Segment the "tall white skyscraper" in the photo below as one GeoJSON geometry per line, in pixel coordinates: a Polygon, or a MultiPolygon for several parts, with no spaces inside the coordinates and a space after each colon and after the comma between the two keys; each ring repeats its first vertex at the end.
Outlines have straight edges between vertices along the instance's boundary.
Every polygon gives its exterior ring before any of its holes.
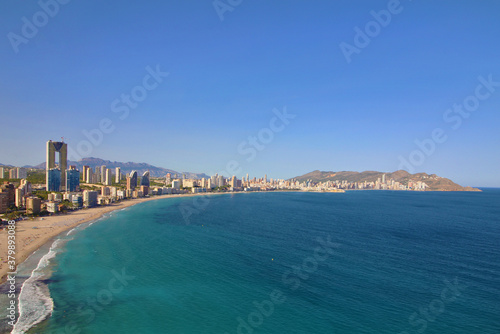
{"type": "Polygon", "coordinates": [[[95,182],[94,175],[92,168],[87,168],[85,177],[87,181],[87,183],[93,183],[95,182]]]}
{"type": "Polygon", "coordinates": [[[224,185],[224,179],[223,175],[219,175],[221,176],[218,176],[217,182],[217,186],[219,187],[223,187],[224,185]]]}
{"type": "Polygon", "coordinates": [[[106,169],[105,172],[104,184],[108,186],[112,185],[112,170],[110,169],[106,169]]]}
{"type": "Polygon", "coordinates": [[[103,184],[106,183],[106,173],[107,169],[105,165],[102,165],[100,168],[100,173],[101,181],[103,184]]]}
{"type": "Polygon", "coordinates": [[[87,178],[88,171],[90,168],[89,166],[85,165],[84,164],[82,172],[83,176],[83,178],[84,182],[89,183],[92,181],[87,178]]]}
{"type": "Polygon", "coordinates": [[[121,169],[120,167],[116,167],[115,170],[115,183],[119,183],[121,179],[121,169]]]}

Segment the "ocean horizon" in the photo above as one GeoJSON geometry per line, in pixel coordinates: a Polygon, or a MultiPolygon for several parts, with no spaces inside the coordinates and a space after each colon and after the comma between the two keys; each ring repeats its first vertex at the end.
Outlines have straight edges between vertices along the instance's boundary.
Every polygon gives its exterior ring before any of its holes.
{"type": "Polygon", "coordinates": [[[440,192],[350,191],[342,193],[269,192],[159,199],[116,211],[69,231],[42,249],[20,269],[25,275],[20,296],[21,316],[15,328],[16,333],[379,333],[500,333],[500,219],[500,188],[483,188],[483,192],[440,192]]]}

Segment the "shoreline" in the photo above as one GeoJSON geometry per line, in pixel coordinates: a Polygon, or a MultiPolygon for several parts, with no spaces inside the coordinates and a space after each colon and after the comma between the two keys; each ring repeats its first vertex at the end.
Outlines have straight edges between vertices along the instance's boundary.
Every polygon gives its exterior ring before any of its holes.
{"type": "MultiPolygon", "coordinates": [[[[70,230],[82,224],[99,219],[105,214],[141,203],[161,199],[187,197],[205,195],[228,194],[226,193],[200,193],[196,194],[183,194],[167,195],[144,198],[130,199],[109,205],[79,210],[68,213],[51,216],[40,217],[29,220],[24,220],[16,222],[15,237],[16,244],[15,255],[16,267],[23,263],[34,253],[44,245],[51,241],[62,233],[70,230]]],[[[7,229],[5,228],[0,233],[0,285],[5,283],[7,279],[7,273],[10,272],[7,261],[8,251],[7,229]]]]}
{"type": "MultiPolygon", "coordinates": [[[[85,223],[101,218],[104,214],[129,207],[137,204],[154,200],[173,198],[220,195],[228,194],[258,193],[262,191],[254,191],[250,192],[217,192],[163,195],[151,197],[130,199],[104,206],[100,206],[86,209],[82,209],[64,214],[41,217],[29,220],[25,220],[16,222],[16,252],[15,256],[16,260],[16,268],[41,247],[51,241],[62,233],[85,223]]],[[[7,229],[0,230],[0,285],[6,282],[8,271],[7,256],[8,248],[7,229]]],[[[310,192],[312,191],[290,190],[275,190],[271,192],[310,192]]]]}

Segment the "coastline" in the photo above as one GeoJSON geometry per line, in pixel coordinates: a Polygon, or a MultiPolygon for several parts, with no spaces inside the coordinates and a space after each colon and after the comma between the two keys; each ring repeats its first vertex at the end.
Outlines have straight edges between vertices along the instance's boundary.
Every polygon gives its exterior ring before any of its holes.
{"type": "MultiPolygon", "coordinates": [[[[170,198],[190,197],[192,196],[207,195],[207,193],[201,193],[197,194],[182,194],[158,196],[146,198],[131,199],[112,204],[110,205],[78,210],[70,213],[51,216],[41,217],[31,220],[25,220],[16,222],[16,247],[15,251],[16,267],[22,263],[31,255],[41,247],[55,238],[62,233],[82,224],[101,218],[104,214],[129,207],[137,204],[149,201],[170,198]]],[[[8,248],[7,229],[3,229],[0,233],[0,284],[6,283],[7,273],[10,272],[7,262],[8,248]]],[[[219,193],[211,193],[214,195],[219,193]]]]}
{"type": "MultiPolygon", "coordinates": [[[[104,214],[129,207],[137,204],[149,201],[169,198],[173,198],[230,194],[247,193],[245,192],[217,192],[214,193],[176,194],[124,200],[110,205],[78,210],[73,212],[51,216],[40,217],[32,220],[25,220],[16,222],[16,266],[18,266],[41,247],[51,241],[62,233],[82,224],[101,218],[104,214]]],[[[7,229],[2,229],[0,233],[0,285],[6,282],[8,272],[10,271],[6,262],[8,248],[7,229]]],[[[276,190],[272,192],[304,192],[299,190],[288,191],[280,190],[276,190]]]]}

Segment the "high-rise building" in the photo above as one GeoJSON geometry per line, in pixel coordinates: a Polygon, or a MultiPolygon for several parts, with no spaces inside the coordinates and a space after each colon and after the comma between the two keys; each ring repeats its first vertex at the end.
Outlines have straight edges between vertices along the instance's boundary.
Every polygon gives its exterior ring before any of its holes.
{"type": "Polygon", "coordinates": [[[50,201],[46,203],[47,211],[53,213],[57,213],[59,210],[59,203],[57,202],[50,201]]]}
{"type": "Polygon", "coordinates": [[[0,193],[4,193],[7,194],[7,206],[14,205],[15,203],[15,185],[7,181],[4,181],[4,184],[0,186],[0,193]]]}
{"type": "Polygon", "coordinates": [[[29,214],[36,214],[40,213],[41,205],[41,199],[37,197],[29,197],[27,198],[26,199],[26,212],[29,214]]]}
{"type": "Polygon", "coordinates": [[[5,213],[7,210],[9,206],[9,204],[8,193],[4,192],[0,192],[0,214],[5,213]]]}
{"type": "Polygon", "coordinates": [[[180,189],[181,185],[181,181],[179,180],[173,180],[172,183],[172,189],[178,189],[176,190],[180,189]]]}
{"type": "Polygon", "coordinates": [[[4,177],[5,171],[4,167],[0,167],[0,179],[3,179],[4,177]]]}
{"type": "MultiPolygon", "coordinates": [[[[27,172],[26,168],[18,167],[14,167],[9,170],[8,177],[10,179],[26,179],[27,177],[27,172]]],[[[1,175],[0,177],[1,179],[1,175]]]]}
{"type": "Polygon", "coordinates": [[[121,169],[120,167],[116,167],[115,170],[115,183],[120,183],[121,177],[121,169]]]}
{"type": "Polygon", "coordinates": [[[101,181],[102,176],[101,173],[100,175],[101,171],[100,167],[95,167],[94,176],[94,183],[100,183],[101,181]]]}
{"type": "Polygon", "coordinates": [[[386,182],[386,174],[383,174],[382,177],[382,184],[385,184],[386,182]]]}
{"type": "Polygon", "coordinates": [[[107,169],[105,165],[102,165],[100,168],[100,175],[101,179],[100,182],[104,184],[106,183],[106,171],[107,169]]]}
{"type": "Polygon", "coordinates": [[[230,186],[233,188],[235,188],[237,186],[236,181],[236,176],[233,175],[230,182],[230,186]]]}
{"type": "Polygon", "coordinates": [[[101,195],[104,196],[110,196],[111,194],[111,192],[110,187],[104,186],[101,189],[101,195]]]}
{"type": "Polygon", "coordinates": [[[265,174],[264,181],[264,183],[267,183],[267,174],[265,174]]]}
{"type": "Polygon", "coordinates": [[[74,166],[70,166],[73,167],[73,168],[66,170],[66,185],[65,190],[68,192],[75,192],[79,190],[80,180],[80,175],[79,171],[75,169],[74,166]]]}
{"type": "Polygon", "coordinates": [[[140,184],[141,186],[145,186],[149,187],[150,185],[150,175],[149,171],[147,171],[143,173],[140,184]]]}
{"type": "Polygon", "coordinates": [[[133,170],[127,178],[127,189],[130,190],[135,190],[135,189],[137,186],[137,171],[133,170]]]}
{"type": "Polygon", "coordinates": [[[26,179],[27,177],[27,172],[26,168],[18,167],[16,167],[17,178],[20,179],[26,179]]]}
{"type": "Polygon", "coordinates": [[[51,168],[46,172],[47,174],[46,187],[46,191],[54,191],[58,192],[61,191],[61,170],[58,168],[51,168]]]}
{"type": "MultiPolygon", "coordinates": [[[[54,142],[50,140],[47,142],[46,159],[46,188],[49,189],[49,171],[56,169],[55,157],[55,153],[58,152],[59,154],[59,180],[60,184],[58,189],[64,188],[66,183],[65,177],[66,177],[64,172],[67,168],[67,144],[63,142],[54,142]]],[[[51,178],[54,179],[55,175],[51,178]]],[[[55,171],[51,174],[55,174],[55,171]]]]}
{"type": "Polygon", "coordinates": [[[85,206],[89,207],[93,207],[97,205],[98,193],[97,191],[91,191],[85,190],[83,193],[83,201],[85,206]]]}
{"type": "Polygon", "coordinates": [[[112,170],[110,169],[106,169],[105,173],[105,177],[104,184],[108,186],[112,185],[112,170]]]}
{"type": "Polygon", "coordinates": [[[94,183],[94,174],[92,168],[88,167],[86,171],[86,173],[85,178],[87,183],[94,183]]]}
{"type": "Polygon", "coordinates": [[[86,165],[84,165],[83,168],[82,172],[83,176],[83,181],[86,183],[91,183],[91,179],[90,181],[87,177],[88,173],[88,170],[90,170],[90,167],[86,165]]]}
{"type": "Polygon", "coordinates": [[[31,195],[32,191],[32,187],[30,181],[29,183],[26,179],[22,179],[20,183],[19,188],[22,188],[26,196],[31,195]]]}
{"type": "Polygon", "coordinates": [[[196,180],[194,179],[183,179],[182,182],[182,186],[186,188],[190,188],[198,186],[198,184],[196,180]]]}
{"type": "Polygon", "coordinates": [[[24,190],[21,188],[16,188],[15,191],[15,206],[19,208],[23,207],[24,205],[24,190]]]}
{"type": "Polygon", "coordinates": [[[83,196],[81,195],[76,195],[78,196],[73,196],[72,199],[72,204],[73,204],[79,208],[81,208],[83,205],[83,196]]]}
{"type": "Polygon", "coordinates": [[[217,181],[217,185],[218,187],[222,187],[226,184],[225,183],[223,175],[219,175],[217,181]]]}
{"type": "Polygon", "coordinates": [[[140,190],[143,194],[143,196],[147,196],[149,193],[149,186],[141,185],[140,188],[140,190]]]}
{"type": "Polygon", "coordinates": [[[31,187],[31,183],[26,180],[27,179],[22,179],[20,184],[18,188],[16,189],[15,190],[15,206],[19,208],[26,206],[25,205],[25,197],[31,195],[31,191],[32,191],[31,187]]]}

